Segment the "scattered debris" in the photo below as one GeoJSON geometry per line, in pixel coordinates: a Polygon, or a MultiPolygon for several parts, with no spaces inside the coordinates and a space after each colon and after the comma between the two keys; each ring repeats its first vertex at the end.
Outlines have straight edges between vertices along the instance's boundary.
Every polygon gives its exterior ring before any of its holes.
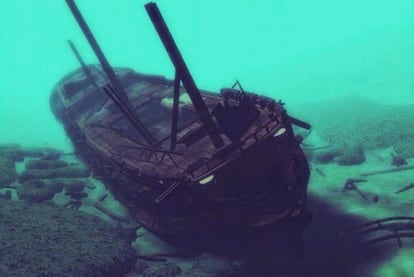
{"type": "Polygon", "coordinates": [[[349,178],[351,179],[347,179],[344,185],[342,192],[343,193],[347,190],[357,190],[359,193],[358,187],[357,189],[356,183],[367,182],[365,179],[355,179],[349,178]]]}
{"type": "Polygon", "coordinates": [[[351,239],[355,239],[359,240],[359,245],[370,245],[389,240],[396,239],[399,247],[403,247],[401,238],[414,238],[414,217],[400,216],[394,217],[385,218],[365,223],[355,227],[345,230],[345,236],[348,240],[351,239]]]}
{"type": "Polygon", "coordinates": [[[399,155],[392,153],[391,154],[392,158],[391,165],[393,165],[397,167],[404,166],[402,165],[407,165],[407,162],[405,158],[399,155]]]}
{"type": "Polygon", "coordinates": [[[360,174],[360,176],[365,176],[363,177],[375,175],[379,174],[390,173],[394,172],[407,170],[414,169],[414,166],[402,166],[400,167],[387,169],[375,171],[370,172],[366,173],[360,174]]]}
{"type": "Polygon", "coordinates": [[[315,171],[321,175],[321,176],[325,177],[326,176],[324,172],[319,168],[315,168],[315,171]]]}
{"type": "Polygon", "coordinates": [[[129,223],[130,221],[129,219],[119,215],[115,213],[106,207],[102,204],[103,200],[107,197],[107,193],[103,193],[94,204],[93,206],[97,209],[105,214],[111,218],[119,222],[124,223],[129,223]]]}
{"type": "Polygon", "coordinates": [[[351,179],[347,179],[342,190],[342,193],[345,193],[345,191],[350,190],[355,190],[364,200],[376,203],[379,199],[380,198],[376,195],[371,199],[356,186],[357,183],[366,182],[368,182],[364,179],[355,179],[349,178],[351,179]]]}
{"type": "Polygon", "coordinates": [[[395,194],[397,194],[411,189],[414,188],[414,183],[410,183],[407,185],[395,192],[395,194]]]}
{"type": "Polygon", "coordinates": [[[315,146],[305,146],[304,145],[303,150],[308,151],[314,151],[330,148],[334,146],[331,144],[327,144],[329,145],[315,146]]]}

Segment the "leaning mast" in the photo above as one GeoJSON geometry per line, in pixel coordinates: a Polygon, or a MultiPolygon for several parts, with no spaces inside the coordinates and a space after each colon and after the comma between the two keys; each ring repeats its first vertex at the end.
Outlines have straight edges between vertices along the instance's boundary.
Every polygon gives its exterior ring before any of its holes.
{"type": "Polygon", "coordinates": [[[179,78],[182,82],[198,114],[199,118],[208,134],[215,147],[218,148],[224,145],[224,143],[220,135],[220,133],[198,89],[186,64],[169,30],[156,4],[151,2],[145,5],[145,7],[160,37],[165,47],[176,70],[176,78],[179,78]]]}
{"type": "Polygon", "coordinates": [[[97,42],[94,36],[83,17],[75,3],[74,0],[66,0],[67,3],[71,11],[83,32],[88,41],[90,45],[97,57],[111,84],[112,89],[106,90],[105,91],[111,98],[120,108],[127,118],[134,126],[147,142],[148,144],[152,145],[156,143],[155,139],[152,136],[142,123],[137,116],[135,111],[127,95],[120,82],[116,76],[114,71],[110,65],[103,52],[97,42]]]}

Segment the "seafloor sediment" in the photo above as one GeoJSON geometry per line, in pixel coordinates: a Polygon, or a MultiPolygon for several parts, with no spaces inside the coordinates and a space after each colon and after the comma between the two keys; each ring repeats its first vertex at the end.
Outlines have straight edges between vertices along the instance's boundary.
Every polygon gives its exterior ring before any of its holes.
{"type": "MultiPolygon", "coordinates": [[[[401,248],[395,238],[370,246],[359,246],[358,237],[347,237],[346,229],[368,221],[391,216],[412,216],[414,212],[414,188],[396,194],[400,189],[414,182],[412,170],[397,170],[414,165],[414,158],[406,159],[407,166],[393,163],[396,152],[393,145],[381,150],[370,150],[361,145],[353,147],[340,147],[340,143],[323,149],[318,147],[330,143],[316,137],[319,131],[315,130],[304,142],[312,171],[309,187],[308,207],[313,214],[313,220],[305,230],[302,241],[275,233],[272,229],[248,234],[223,235],[216,245],[204,250],[190,251],[167,244],[141,228],[137,233],[124,232],[129,225],[133,231],[138,227],[119,205],[102,184],[87,175],[88,170],[72,156],[52,149],[36,148],[26,148],[16,145],[0,146],[0,244],[0,276],[217,276],[373,276],[408,276],[413,269],[410,262],[413,253],[414,240],[407,238],[401,240],[401,248]],[[343,189],[349,179],[364,180],[356,184],[357,189],[343,189]],[[364,174],[390,169],[387,173],[364,176],[364,174]]],[[[391,231],[384,229],[385,236],[391,231]]]]}
{"type": "Polygon", "coordinates": [[[23,201],[0,200],[0,276],[6,277],[25,276],[121,276],[132,269],[136,260],[136,255],[127,238],[123,237],[121,232],[98,217],[92,216],[73,209],[43,204],[29,204],[23,201]]]}
{"type": "Polygon", "coordinates": [[[304,103],[295,109],[295,115],[308,121],[312,124],[314,129],[323,140],[340,147],[346,147],[360,145],[366,150],[379,150],[392,147],[396,153],[406,158],[410,157],[414,157],[414,128],[413,124],[414,116],[414,105],[388,105],[358,97],[344,97],[339,99],[319,101],[313,101],[308,103],[304,103]]]}

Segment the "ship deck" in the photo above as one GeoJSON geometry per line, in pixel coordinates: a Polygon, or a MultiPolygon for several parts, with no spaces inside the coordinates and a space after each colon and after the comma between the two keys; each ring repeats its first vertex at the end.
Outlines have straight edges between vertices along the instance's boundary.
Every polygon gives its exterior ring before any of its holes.
{"type": "MultiPolygon", "coordinates": [[[[194,178],[202,177],[212,169],[239,155],[243,150],[272,134],[279,126],[277,118],[272,118],[272,114],[263,102],[254,106],[261,112],[258,117],[242,137],[238,143],[232,143],[226,136],[222,135],[225,145],[220,149],[215,148],[207,135],[196,141],[189,147],[179,142],[173,152],[170,149],[173,85],[172,81],[159,76],[138,74],[128,69],[117,69],[117,75],[124,87],[138,117],[147,129],[156,142],[152,145],[148,144],[117,107],[100,88],[108,83],[98,67],[92,70],[96,86],[92,85],[80,70],[71,73],[62,80],[58,89],[62,98],[63,105],[82,131],[88,144],[102,154],[113,158],[135,172],[162,178],[174,178],[188,173],[194,178]]],[[[183,87],[180,87],[180,97],[177,142],[182,141],[188,134],[197,130],[202,125],[183,87]]],[[[223,96],[207,91],[200,90],[203,98],[210,112],[219,103],[223,102],[223,96]]],[[[237,100],[229,100],[229,104],[235,104],[237,100]]]]}

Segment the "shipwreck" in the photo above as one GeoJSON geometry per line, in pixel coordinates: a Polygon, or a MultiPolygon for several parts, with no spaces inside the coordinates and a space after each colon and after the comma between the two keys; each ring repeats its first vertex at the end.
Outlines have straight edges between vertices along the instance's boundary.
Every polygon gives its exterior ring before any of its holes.
{"type": "Polygon", "coordinates": [[[199,90],[156,4],[148,3],[145,8],[175,68],[175,78],[171,80],[155,75],[142,74],[126,68],[115,68],[111,66],[73,0],[66,0],[70,9],[101,65],[86,65],[73,43],[69,42],[71,48],[80,63],[81,67],[63,77],[54,88],[50,100],[53,113],[63,124],[68,136],[74,144],[75,152],[91,169],[94,177],[100,179],[141,224],[152,232],[165,237],[171,237],[220,230],[247,229],[279,224],[306,215],[307,186],[310,174],[308,164],[300,145],[301,139],[294,134],[292,124],[309,130],[310,125],[289,115],[280,101],[244,90],[238,81],[230,88],[224,88],[218,93],[199,90]]]}

